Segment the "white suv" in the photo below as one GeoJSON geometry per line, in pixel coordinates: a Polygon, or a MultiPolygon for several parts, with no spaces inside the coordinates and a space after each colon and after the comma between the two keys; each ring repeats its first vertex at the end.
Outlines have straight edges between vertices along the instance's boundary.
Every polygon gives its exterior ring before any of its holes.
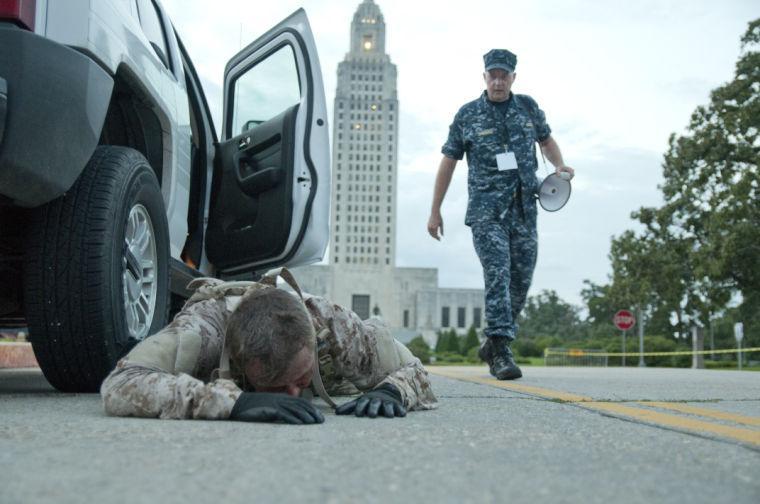
{"type": "Polygon", "coordinates": [[[294,266],[317,261],[323,256],[328,238],[329,180],[329,150],[326,108],[320,66],[305,11],[296,12],[232,58],[225,68],[222,138],[218,139],[199,80],[182,43],[157,0],[3,0],[0,4],[0,325],[27,324],[37,360],[51,384],[64,391],[95,391],[120,356],[166,323],[171,308],[182,302],[189,281],[198,276],[239,277],[277,266],[294,266]]]}

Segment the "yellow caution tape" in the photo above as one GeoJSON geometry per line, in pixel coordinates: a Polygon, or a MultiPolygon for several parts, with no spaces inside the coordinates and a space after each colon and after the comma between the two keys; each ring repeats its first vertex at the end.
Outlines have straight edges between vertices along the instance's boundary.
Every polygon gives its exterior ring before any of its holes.
{"type": "Polygon", "coordinates": [[[708,354],[717,354],[736,353],[740,351],[743,353],[760,352],[760,347],[751,347],[753,348],[731,349],[692,351],[651,352],[646,352],[640,353],[635,351],[622,353],[623,352],[585,352],[574,349],[563,351],[545,349],[544,356],[556,355],[561,356],[571,356],[575,357],[584,355],[598,357],[611,357],[634,356],[642,355],[645,356],[660,356],[683,355],[708,354]]]}

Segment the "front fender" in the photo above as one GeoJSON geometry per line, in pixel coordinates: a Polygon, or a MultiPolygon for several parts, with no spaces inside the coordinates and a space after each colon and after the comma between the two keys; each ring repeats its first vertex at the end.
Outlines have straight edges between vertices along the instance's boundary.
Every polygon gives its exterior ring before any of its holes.
{"type": "Polygon", "coordinates": [[[53,200],[68,190],[77,178],[92,155],[98,143],[110,100],[114,79],[91,58],[70,48],[30,32],[12,27],[3,27],[0,31],[0,79],[6,80],[5,113],[0,118],[0,124],[4,124],[4,132],[0,142],[0,193],[20,206],[35,207],[53,200]]]}

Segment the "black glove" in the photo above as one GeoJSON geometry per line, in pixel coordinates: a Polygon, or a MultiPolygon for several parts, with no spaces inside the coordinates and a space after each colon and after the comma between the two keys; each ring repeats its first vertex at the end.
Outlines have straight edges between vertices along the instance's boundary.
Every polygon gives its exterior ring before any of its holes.
{"type": "Polygon", "coordinates": [[[353,413],[358,417],[367,416],[371,418],[375,418],[379,415],[391,418],[395,416],[404,417],[407,413],[402,403],[400,391],[395,386],[385,383],[356,399],[342,405],[335,410],[336,415],[344,415],[353,413]]]}
{"type": "Polygon", "coordinates": [[[291,424],[311,424],[324,422],[324,415],[307,400],[281,393],[243,392],[236,401],[230,415],[230,420],[253,422],[272,422],[281,421],[291,424]]]}

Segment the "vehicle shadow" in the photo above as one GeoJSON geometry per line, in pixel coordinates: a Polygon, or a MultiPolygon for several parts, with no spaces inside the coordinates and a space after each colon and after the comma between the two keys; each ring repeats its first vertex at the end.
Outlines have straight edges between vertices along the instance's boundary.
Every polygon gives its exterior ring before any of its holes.
{"type": "Polygon", "coordinates": [[[48,383],[42,372],[39,368],[0,368],[0,394],[60,393],[48,383]]]}

